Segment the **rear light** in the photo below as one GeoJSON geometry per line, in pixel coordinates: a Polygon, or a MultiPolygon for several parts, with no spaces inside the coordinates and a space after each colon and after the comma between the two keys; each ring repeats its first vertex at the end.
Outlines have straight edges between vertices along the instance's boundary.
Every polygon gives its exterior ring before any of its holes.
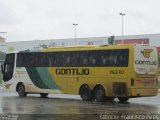
{"type": "Polygon", "coordinates": [[[134,86],[134,78],[131,78],[131,86],[134,86]]]}

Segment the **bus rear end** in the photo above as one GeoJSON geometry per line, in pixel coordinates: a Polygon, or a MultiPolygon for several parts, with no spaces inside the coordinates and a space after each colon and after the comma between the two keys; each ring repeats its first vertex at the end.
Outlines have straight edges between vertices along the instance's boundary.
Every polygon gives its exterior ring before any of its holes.
{"type": "Polygon", "coordinates": [[[135,45],[134,48],[134,67],[133,78],[131,78],[131,96],[135,97],[146,96],[153,96],[157,95],[158,89],[157,90],[158,78],[158,56],[157,49],[155,47],[147,46],[135,45]]]}

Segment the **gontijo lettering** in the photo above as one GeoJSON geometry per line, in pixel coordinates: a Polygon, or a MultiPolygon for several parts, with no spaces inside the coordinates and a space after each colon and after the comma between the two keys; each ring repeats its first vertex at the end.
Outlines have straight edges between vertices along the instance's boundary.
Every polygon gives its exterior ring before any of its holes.
{"type": "Polygon", "coordinates": [[[155,61],[149,61],[139,60],[135,60],[135,64],[142,65],[157,65],[157,62],[155,61]]]}
{"type": "Polygon", "coordinates": [[[71,69],[68,68],[64,69],[66,68],[60,69],[61,68],[57,69],[56,70],[56,75],[89,75],[90,72],[89,69],[85,68],[79,69],[75,68],[71,69]]]}

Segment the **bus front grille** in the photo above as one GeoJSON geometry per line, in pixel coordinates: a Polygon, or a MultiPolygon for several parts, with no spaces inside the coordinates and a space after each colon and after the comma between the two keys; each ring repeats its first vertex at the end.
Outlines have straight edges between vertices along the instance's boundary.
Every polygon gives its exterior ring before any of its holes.
{"type": "Polygon", "coordinates": [[[113,82],[113,87],[112,85],[113,90],[113,94],[116,96],[126,96],[127,94],[127,86],[125,82],[113,82]]]}

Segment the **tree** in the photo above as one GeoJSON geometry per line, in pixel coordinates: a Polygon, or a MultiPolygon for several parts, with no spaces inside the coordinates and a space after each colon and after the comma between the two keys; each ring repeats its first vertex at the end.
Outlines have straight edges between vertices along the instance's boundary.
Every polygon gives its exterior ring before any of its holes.
{"type": "Polygon", "coordinates": [[[9,46],[8,49],[9,52],[11,52],[15,50],[14,46],[9,46]]]}
{"type": "Polygon", "coordinates": [[[5,53],[4,53],[0,51],[0,60],[4,60],[5,58],[5,53]]]}
{"type": "Polygon", "coordinates": [[[47,49],[49,47],[45,44],[40,44],[42,45],[38,45],[44,49],[47,49]]]}
{"type": "Polygon", "coordinates": [[[108,40],[108,44],[113,45],[114,43],[114,36],[113,35],[109,37],[108,40]]]}

